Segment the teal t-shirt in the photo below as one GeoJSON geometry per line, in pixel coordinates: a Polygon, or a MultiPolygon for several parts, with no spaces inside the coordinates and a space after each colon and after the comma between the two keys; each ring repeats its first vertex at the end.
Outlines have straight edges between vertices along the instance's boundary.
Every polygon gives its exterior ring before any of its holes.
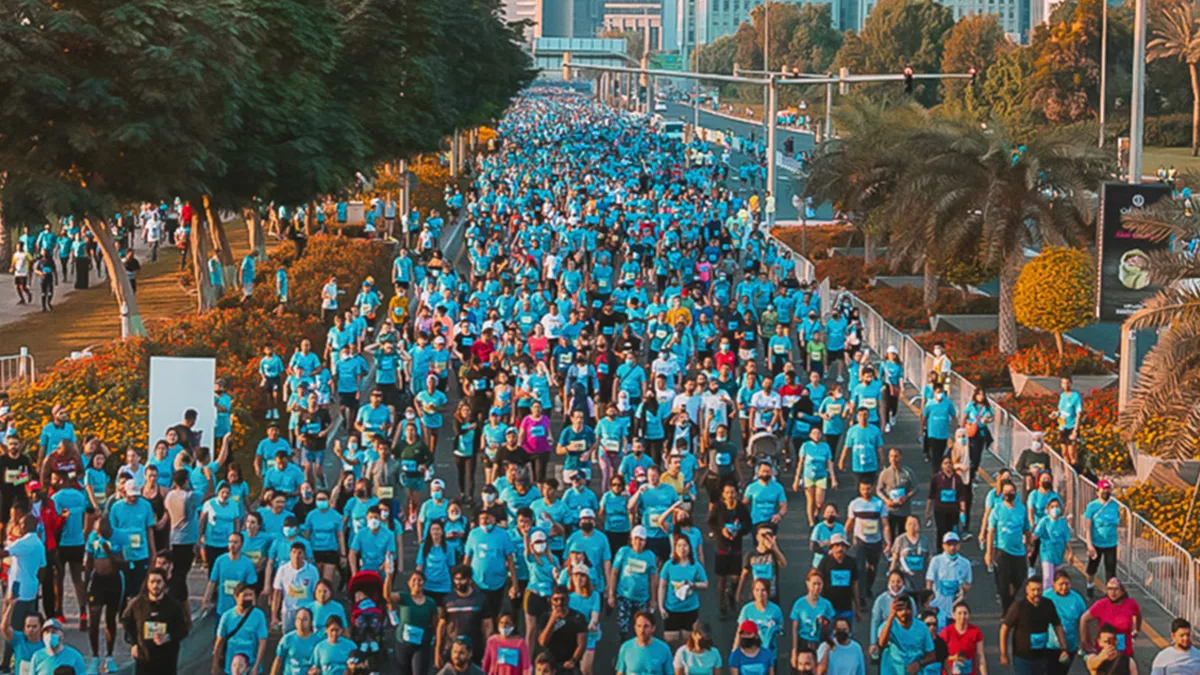
{"type": "Polygon", "coordinates": [[[699,609],[699,596],[695,588],[695,584],[708,582],[704,568],[695,563],[677,563],[673,560],[667,560],[660,571],[660,577],[667,582],[667,595],[664,599],[664,607],[669,612],[688,612],[699,609]]]}

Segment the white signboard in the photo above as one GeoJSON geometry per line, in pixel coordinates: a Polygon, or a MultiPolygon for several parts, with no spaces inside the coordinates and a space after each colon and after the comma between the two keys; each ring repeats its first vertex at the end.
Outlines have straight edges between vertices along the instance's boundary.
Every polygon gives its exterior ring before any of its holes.
{"type": "Polygon", "coordinates": [[[215,381],[215,358],[205,358],[150,357],[149,396],[147,453],[152,453],[155,443],[164,437],[167,429],[183,422],[186,410],[195,409],[198,415],[194,430],[199,431],[202,444],[211,446],[216,413],[213,390],[215,381]]]}

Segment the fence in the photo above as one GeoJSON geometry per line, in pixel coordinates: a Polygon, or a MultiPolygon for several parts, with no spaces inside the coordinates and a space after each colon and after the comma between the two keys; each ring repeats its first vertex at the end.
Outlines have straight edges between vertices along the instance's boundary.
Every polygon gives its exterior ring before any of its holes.
{"type": "MultiPolygon", "coordinates": [[[[1137,586],[1172,616],[1187,618],[1193,626],[1200,626],[1200,564],[1184,548],[1118,500],[1121,516],[1118,551],[1118,569],[1122,579],[1137,586]]],[[[926,383],[934,359],[913,338],[890,324],[873,308],[852,293],[847,293],[859,314],[863,329],[863,344],[879,355],[890,346],[897,347],[903,366],[905,383],[919,390],[926,383]]],[[[1057,483],[1056,489],[1064,501],[1064,515],[1070,517],[1077,536],[1086,506],[1096,498],[1096,484],[1078,473],[1051,449],[1051,469],[1057,483]]],[[[1014,466],[1022,450],[1030,447],[1035,433],[994,400],[989,399],[995,418],[990,427],[994,440],[989,451],[1007,466],[1014,466]]],[[[948,378],[947,395],[961,413],[977,388],[953,371],[948,378]]],[[[792,250],[798,277],[804,281],[815,281],[815,265],[792,250]]],[[[821,308],[829,309],[830,291],[827,279],[822,281],[821,308]]],[[[791,249],[774,237],[767,235],[783,255],[791,249]]]]}
{"type": "Polygon", "coordinates": [[[22,382],[32,382],[36,376],[35,366],[33,356],[23,347],[18,355],[8,356],[0,356],[0,390],[5,390],[15,384],[22,382]]]}

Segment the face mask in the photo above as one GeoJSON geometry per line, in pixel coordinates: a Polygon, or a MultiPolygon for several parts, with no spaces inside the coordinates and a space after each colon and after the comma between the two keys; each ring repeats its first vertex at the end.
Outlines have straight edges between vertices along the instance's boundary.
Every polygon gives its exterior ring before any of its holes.
{"type": "Polygon", "coordinates": [[[488,504],[489,504],[495,501],[496,497],[494,494],[488,493],[483,493],[483,501],[488,504]]]}
{"type": "Polygon", "coordinates": [[[635,365],[635,360],[631,358],[628,358],[624,361],[627,365],[631,366],[635,365]]]}
{"type": "Polygon", "coordinates": [[[581,523],[580,527],[583,532],[589,533],[593,532],[595,528],[595,524],[591,522],[584,522],[586,523],[581,523]]]}
{"type": "Polygon", "coordinates": [[[381,519],[382,520],[388,520],[390,514],[390,510],[386,509],[381,509],[380,513],[381,519]]]}
{"type": "Polygon", "coordinates": [[[832,524],[836,522],[836,516],[834,515],[829,515],[824,517],[824,519],[826,523],[832,524]]]}
{"type": "Polygon", "coordinates": [[[938,356],[942,355],[944,351],[940,348],[935,348],[934,350],[934,354],[938,356]]]}
{"type": "Polygon", "coordinates": [[[218,499],[220,504],[225,505],[228,501],[228,497],[226,496],[219,496],[218,499]]]}
{"type": "Polygon", "coordinates": [[[355,496],[360,499],[365,499],[366,497],[366,490],[359,489],[355,491],[355,496]]]}
{"type": "Polygon", "coordinates": [[[368,528],[372,531],[378,531],[381,526],[381,521],[376,518],[369,518],[367,521],[368,528]]]}
{"type": "Polygon", "coordinates": [[[330,504],[327,499],[318,499],[316,502],[317,508],[320,510],[327,510],[330,504]]]}
{"type": "Polygon", "coordinates": [[[415,419],[415,413],[410,412],[406,412],[405,417],[406,419],[410,420],[415,419]]]}
{"type": "Polygon", "coordinates": [[[1058,518],[1061,514],[1061,509],[1057,508],[1052,508],[1048,510],[1049,515],[1053,518],[1058,518]]]}
{"type": "Polygon", "coordinates": [[[507,637],[511,636],[514,630],[513,626],[501,626],[499,630],[503,637],[507,637]]]}
{"type": "Polygon", "coordinates": [[[941,402],[944,398],[944,394],[940,392],[935,394],[935,400],[941,402]]]}
{"type": "Polygon", "coordinates": [[[1051,482],[1047,481],[1040,483],[1041,488],[1045,490],[1049,490],[1051,487],[1051,482]]]}
{"type": "Polygon", "coordinates": [[[722,352],[723,351],[728,351],[731,347],[727,344],[721,344],[720,348],[722,352]]]}
{"type": "Polygon", "coordinates": [[[298,531],[297,527],[288,526],[283,528],[283,533],[285,537],[289,538],[293,538],[297,535],[298,531]]]}
{"type": "Polygon", "coordinates": [[[958,559],[959,555],[958,553],[950,553],[948,554],[947,554],[950,560],[954,561],[958,559]]]}
{"type": "Polygon", "coordinates": [[[717,442],[720,443],[724,443],[728,441],[728,438],[723,436],[718,436],[717,438],[717,442]]]}
{"type": "Polygon", "coordinates": [[[1041,441],[1032,441],[1032,450],[1036,452],[1041,451],[1043,444],[1041,441]]]}
{"type": "Polygon", "coordinates": [[[433,500],[438,501],[442,500],[443,493],[441,490],[431,491],[431,496],[433,500]]]}
{"type": "Polygon", "coordinates": [[[482,526],[484,531],[488,533],[492,532],[494,528],[494,524],[487,524],[482,526]]]}
{"type": "Polygon", "coordinates": [[[47,649],[54,650],[58,649],[61,643],[61,635],[56,632],[49,632],[43,636],[43,642],[47,649]]]}
{"type": "Polygon", "coordinates": [[[454,585],[457,591],[467,591],[470,587],[470,581],[455,581],[454,585]]]}
{"type": "Polygon", "coordinates": [[[1008,494],[1004,495],[1004,501],[1009,504],[1013,504],[1015,501],[1016,496],[1011,494],[1008,494]]]}
{"type": "Polygon", "coordinates": [[[739,642],[740,646],[744,649],[750,649],[757,648],[761,643],[760,638],[740,638],[739,642]]]}
{"type": "Polygon", "coordinates": [[[836,630],[833,634],[836,640],[840,643],[846,642],[849,638],[849,632],[845,630],[836,630]]]}
{"type": "Polygon", "coordinates": [[[543,542],[537,542],[533,544],[533,550],[538,553],[544,553],[547,547],[547,544],[543,542]]]}

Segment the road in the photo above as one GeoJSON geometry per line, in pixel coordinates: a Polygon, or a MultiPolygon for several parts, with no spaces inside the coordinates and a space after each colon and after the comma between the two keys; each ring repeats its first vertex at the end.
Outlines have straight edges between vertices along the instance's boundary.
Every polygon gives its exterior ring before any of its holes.
{"type": "MultiPolygon", "coordinates": [[[[763,124],[720,114],[707,110],[702,105],[698,118],[701,127],[715,130],[730,131],[745,139],[754,138],[761,141],[764,137],[765,131],[763,124]]],[[[783,221],[800,221],[800,214],[792,202],[794,192],[791,172],[779,164],[777,171],[775,192],[776,198],[776,219],[783,221]]],[[[777,146],[782,153],[785,139],[793,139],[795,155],[805,151],[811,152],[815,146],[813,134],[796,130],[777,127],[776,134],[777,146]]],[[[697,118],[692,106],[679,102],[666,102],[667,110],[663,116],[673,119],[681,119],[690,124],[697,118]]],[[[736,167],[754,160],[746,153],[736,153],[731,158],[731,176],[736,178],[736,167]]],[[[833,211],[830,205],[824,204],[817,208],[816,220],[832,220],[833,211]]],[[[740,191],[748,195],[753,188],[747,187],[740,191]]],[[[760,183],[756,186],[761,189],[760,183]]]]}

